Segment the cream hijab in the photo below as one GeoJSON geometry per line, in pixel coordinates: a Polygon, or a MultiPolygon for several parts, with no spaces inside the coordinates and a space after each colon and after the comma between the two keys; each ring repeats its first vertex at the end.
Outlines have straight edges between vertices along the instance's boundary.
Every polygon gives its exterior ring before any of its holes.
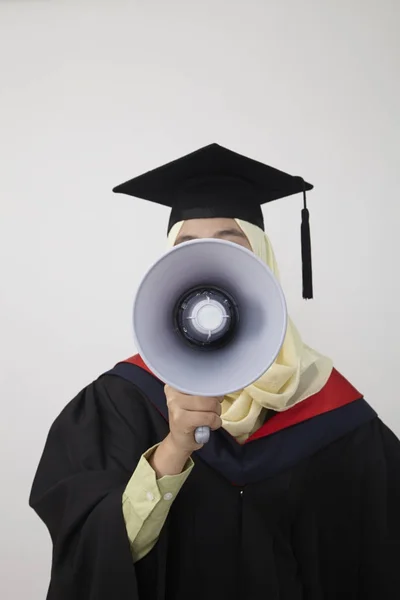
{"type": "MultiPolygon", "coordinates": [[[[321,355],[304,344],[295,326],[289,318],[287,332],[283,345],[275,362],[256,382],[237,392],[225,396],[222,405],[222,414],[223,428],[242,443],[255,431],[261,426],[265,418],[265,414],[268,409],[279,412],[285,411],[296,404],[317,393],[324,387],[332,371],[333,365],[330,359],[321,355]]],[[[258,227],[245,221],[234,219],[246,235],[254,253],[265,262],[279,281],[279,273],[274,253],[270,242],[266,234],[258,227]]],[[[168,248],[173,247],[184,221],[182,221],[172,227],[168,237],[168,248]]]]}

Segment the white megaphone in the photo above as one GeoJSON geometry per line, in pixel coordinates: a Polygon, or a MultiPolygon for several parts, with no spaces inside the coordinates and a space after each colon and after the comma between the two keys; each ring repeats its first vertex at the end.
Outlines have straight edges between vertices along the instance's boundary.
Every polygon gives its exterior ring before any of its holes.
{"type": "MultiPolygon", "coordinates": [[[[133,308],[133,325],[136,347],[146,365],[161,381],[186,394],[201,396],[221,396],[240,390],[257,380],[274,362],[284,341],[287,325],[287,313],[285,299],[280,284],[266,264],[249,250],[233,242],[210,239],[200,239],[183,243],[171,249],[152,265],[139,285],[133,308]]],[[[196,442],[202,444],[208,441],[210,432],[208,427],[198,427],[195,434],[196,442]]]]}

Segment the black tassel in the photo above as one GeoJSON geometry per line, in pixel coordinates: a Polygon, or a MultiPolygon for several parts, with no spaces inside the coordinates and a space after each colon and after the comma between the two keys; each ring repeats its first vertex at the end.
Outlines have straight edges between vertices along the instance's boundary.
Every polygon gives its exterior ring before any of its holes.
{"type": "Polygon", "coordinates": [[[302,210],[301,235],[302,268],[303,299],[313,299],[313,287],[312,266],[311,243],[309,216],[309,210],[307,209],[306,198],[306,192],[304,187],[303,191],[304,203],[304,207],[302,210]]]}

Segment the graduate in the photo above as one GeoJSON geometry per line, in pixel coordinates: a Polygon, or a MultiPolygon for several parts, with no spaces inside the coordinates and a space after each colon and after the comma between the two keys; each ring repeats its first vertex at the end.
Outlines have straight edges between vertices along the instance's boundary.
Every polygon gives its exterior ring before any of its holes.
{"type": "MultiPolygon", "coordinates": [[[[222,398],[202,398],[185,395],[165,385],[152,374],[138,355],[118,364],[89,385],[66,405],[51,427],[31,490],[30,504],[49,529],[53,549],[48,600],[393,600],[400,598],[400,443],[353,385],[333,367],[332,361],[306,345],[291,320],[278,358],[261,378],[246,388],[222,398]],[[210,441],[202,447],[195,442],[194,431],[205,424],[212,429],[210,441]]],[[[168,231],[168,247],[198,238],[217,238],[232,241],[251,250],[279,276],[273,250],[265,232],[261,205],[300,192],[304,198],[312,186],[304,181],[213,144],[120,185],[114,191],[172,207],[168,231]]],[[[313,297],[307,205],[302,209],[303,297],[313,297]]]]}

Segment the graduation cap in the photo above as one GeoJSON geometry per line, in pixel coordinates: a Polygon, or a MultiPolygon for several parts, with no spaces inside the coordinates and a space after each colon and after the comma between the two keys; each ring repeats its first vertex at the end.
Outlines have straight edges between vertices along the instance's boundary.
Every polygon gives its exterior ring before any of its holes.
{"type": "Polygon", "coordinates": [[[132,179],[114,188],[113,192],[125,194],[157,203],[171,208],[168,230],[178,221],[199,218],[227,217],[245,220],[264,229],[264,222],[261,208],[263,204],[299,193],[303,193],[303,202],[301,232],[301,239],[303,278],[303,298],[313,298],[311,247],[309,221],[309,213],[306,203],[306,191],[313,189],[312,185],[304,181],[302,177],[293,176],[227,149],[214,143],[132,179]]]}

